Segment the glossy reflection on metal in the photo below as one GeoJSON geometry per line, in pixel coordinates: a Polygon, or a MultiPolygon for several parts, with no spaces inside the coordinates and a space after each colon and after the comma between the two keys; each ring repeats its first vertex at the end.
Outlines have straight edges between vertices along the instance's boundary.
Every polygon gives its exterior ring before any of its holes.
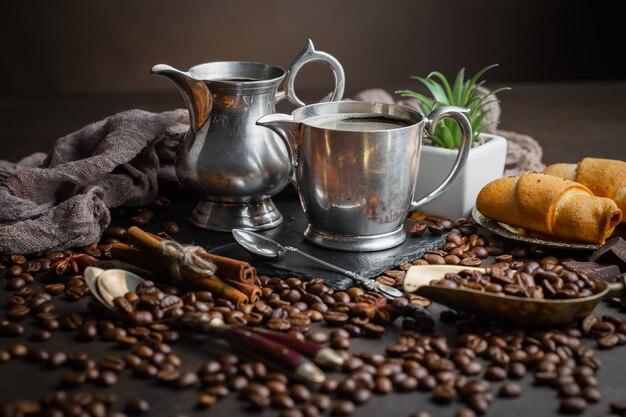
{"type": "Polygon", "coordinates": [[[248,251],[255,254],[263,257],[274,258],[281,256],[286,252],[284,247],[277,242],[264,236],[247,230],[237,229],[233,229],[232,234],[237,242],[248,251]]]}
{"type": "Polygon", "coordinates": [[[405,234],[402,225],[407,213],[442,194],[459,174],[465,163],[471,145],[471,126],[464,115],[465,109],[454,107],[440,108],[425,117],[420,113],[407,107],[390,104],[343,101],[310,105],[295,110],[292,115],[274,114],[259,119],[257,123],[281,135],[291,155],[291,161],[295,171],[295,181],[303,208],[310,223],[304,235],[307,240],[319,246],[346,251],[377,251],[397,246],[405,240],[405,234]],[[437,123],[447,117],[458,122],[464,135],[463,145],[451,172],[442,184],[420,201],[414,201],[414,196],[423,130],[432,130],[437,123]],[[353,128],[349,129],[332,123],[319,123],[321,118],[338,120],[342,117],[354,121],[353,128]],[[372,120],[377,125],[367,125],[368,121],[359,123],[358,119],[372,120]]]}
{"type": "MultiPolygon", "coordinates": [[[[589,297],[570,299],[530,299],[463,288],[448,288],[419,283],[415,285],[415,281],[423,281],[418,276],[420,266],[411,266],[407,272],[405,279],[405,290],[419,295],[458,311],[471,314],[510,325],[534,328],[561,327],[572,323],[591,313],[597,304],[605,297],[624,297],[624,290],[626,282],[626,274],[622,275],[616,283],[608,283],[596,279],[592,279],[601,290],[597,293],[589,297]]],[[[439,278],[443,278],[447,266],[441,266],[442,273],[439,278]]]]}
{"type": "Polygon", "coordinates": [[[309,224],[304,231],[304,237],[310,242],[322,247],[332,249],[345,251],[364,252],[378,251],[394,247],[403,243],[406,239],[406,234],[402,225],[394,231],[389,233],[383,233],[369,236],[363,235],[358,236],[324,232],[316,229],[309,224]]]}
{"type": "Polygon", "coordinates": [[[316,51],[310,39],[301,53],[291,65],[289,72],[280,67],[256,62],[235,61],[215,62],[198,65],[186,71],[180,71],[168,65],[160,64],[152,67],[152,73],[167,77],[180,90],[189,111],[191,127],[183,139],[176,158],[176,171],[178,178],[183,185],[203,198],[191,214],[190,222],[198,227],[219,231],[228,231],[240,227],[262,230],[278,226],[283,218],[270,199],[287,185],[293,172],[285,144],[275,133],[254,124],[260,117],[275,112],[275,104],[285,98],[298,105],[302,104],[293,88],[295,76],[303,64],[313,61],[324,62],[331,68],[335,77],[335,88],[330,100],[341,99],[345,83],[344,71],[338,61],[327,53],[316,51]]]}
{"type": "Polygon", "coordinates": [[[255,230],[264,230],[273,228],[281,224],[283,220],[282,214],[276,207],[271,199],[267,198],[262,200],[245,203],[222,203],[203,199],[196,205],[189,218],[190,223],[201,228],[208,228],[207,225],[211,224],[210,230],[228,232],[237,228],[247,228],[255,230]]]}

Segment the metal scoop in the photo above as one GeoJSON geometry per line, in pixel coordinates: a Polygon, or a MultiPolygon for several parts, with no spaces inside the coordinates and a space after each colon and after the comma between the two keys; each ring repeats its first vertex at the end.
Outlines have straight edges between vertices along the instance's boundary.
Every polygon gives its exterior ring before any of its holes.
{"type": "Polygon", "coordinates": [[[263,257],[272,258],[277,258],[288,252],[296,253],[312,261],[338,273],[348,276],[368,290],[379,292],[390,298],[402,297],[404,293],[397,289],[387,285],[379,283],[377,281],[368,279],[350,271],[341,268],[308,254],[294,247],[288,246],[284,246],[273,240],[267,237],[251,231],[242,229],[233,229],[232,233],[237,242],[248,251],[263,257]]]}
{"type": "Polygon", "coordinates": [[[455,310],[489,318],[501,322],[522,327],[560,327],[571,323],[591,313],[595,307],[603,298],[612,297],[625,297],[626,274],[621,275],[616,282],[609,283],[593,278],[589,278],[598,286],[599,292],[589,297],[570,299],[539,299],[525,298],[464,288],[450,288],[429,285],[431,281],[444,278],[446,273],[457,273],[463,270],[477,270],[484,272],[484,268],[473,268],[461,266],[441,265],[425,265],[421,266],[412,266],[407,270],[404,280],[404,290],[425,297],[455,310]]]}
{"type": "MultiPolygon", "coordinates": [[[[276,368],[307,382],[320,383],[326,379],[325,373],[304,356],[308,356],[325,365],[341,365],[344,359],[333,350],[313,343],[300,341],[292,336],[271,331],[243,326],[227,326],[221,318],[208,318],[206,314],[196,313],[185,313],[177,320],[205,333],[217,333],[221,335],[232,345],[249,355],[255,357],[276,368]]],[[[104,270],[93,267],[87,267],[84,273],[85,280],[95,298],[114,313],[119,314],[114,305],[113,300],[137,289],[144,279],[128,271],[117,269],[104,270]]]]}

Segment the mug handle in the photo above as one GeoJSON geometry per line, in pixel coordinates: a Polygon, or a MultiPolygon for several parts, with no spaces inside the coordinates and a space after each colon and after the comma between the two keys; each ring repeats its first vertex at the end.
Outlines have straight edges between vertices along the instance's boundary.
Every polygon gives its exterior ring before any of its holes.
{"type": "Polygon", "coordinates": [[[470,123],[464,113],[467,113],[470,109],[453,106],[443,106],[432,111],[425,119],[424,127],[429,134],[433,134],[438,123],[444,119],[449,118],[453,119],[460,125],[462,133],[462,140],[460,148],[451,170],[448,175],[440,185],[431,192],[419,200],[411,203],[411,211],[422,205],[427,203],[444,193],[458,177],[462,171],[467,160],[472,143],[472,128],[470,123]]]}
{"type": "Polygon", "coordinates": [[[302,66],[313,61],[320,61],[326,63],[332,70],[335,82],[334,90],[329,101],[341,100],[343,96],[345,88],[345,74],[342,66],[336,58],[326,52],[316,51],[312,42],[309,38],[305,47],[292,63],[289,68],[284,83],[286,86],[286,90],[280,91],[276,94],[275,103],[287,98],[291,103],[299,107],[307,105],[297,96],[295,89],[295,79],[302,66]]]}

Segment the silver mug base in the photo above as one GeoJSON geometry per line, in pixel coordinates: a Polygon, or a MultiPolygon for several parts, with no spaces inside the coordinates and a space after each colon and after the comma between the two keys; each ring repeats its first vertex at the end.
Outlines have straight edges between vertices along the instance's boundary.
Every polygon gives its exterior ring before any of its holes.
{"type": "Polygon", "coordinates": [[[264,230],[274,228],[282,223],[283,217],[270,198],[263,200],[245,203],[224,203],[212,201],[204,199],[198,202],[188,219],[191,224],[198,227],[209,230],[225,232],[230,232],[235,228],[242,228],[250,230],[264,230]]]}
{"type": "Polygon", "coordinates": [[[402,225],[396,230],[391,232],[375,235],[347,235],[331,233],[319,230],[314,228],[309,224],[304,233],[305,240],[322,247],[336,250],[358,252],[368,252],[384,250],[400,245],[406,240],[406,234],[402,225]]]}

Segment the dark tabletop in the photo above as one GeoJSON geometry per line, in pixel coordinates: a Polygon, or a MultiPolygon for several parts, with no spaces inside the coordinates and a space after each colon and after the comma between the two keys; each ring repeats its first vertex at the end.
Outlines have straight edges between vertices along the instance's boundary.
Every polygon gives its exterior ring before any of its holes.
{"type": "MultiPolygon", "coordinates": [[[[502,128],[529,134],[538,139],[544,148],[546,162],[575,161],[585,156],[612,157],[626,159],[626,124],[624,116],[626,97],[626,84],[551,85],[520,85],[503,97],[502,128]]],[[[134,107],[163,110],[179,105],[179,97],[172,95],[135,95],[100,97],[76,97],[59,100],[46,99],[13,101],[3,100],[1,104],[0,129],[3,134],[0,158],[16,159],[34,151],[47,149],[56,137],[114,112],[134,107]]],[[[123,404],[124,399],[135,396],[147,398],[151,405],[150,416],[172,416],[176,414],[221,416],[244,414],[243,404],[234,394],[207,411],[193,409],[199,390],[178,391],[130,376],[130,372],[123,372],[118,384],[112,389],[119,397],[118,404],[123,404]]],[[[11,361],[0,366],[0,402],[18,399],[36,399],[58,388],[62,370],[45,370],[43,366],[20,361],[11,361]]],[[[364,406],[358,407],[355,415],[380,416],[406,416],[419,409],[430,411],[433,416],[453,416],[461,404],[439,406],[430,401],[430,393],[413,392],[387,396],[376,396],[364,406]]],[[[519,399],[495,400],[488,415],[543,416],[556,414],[559,402],[556,391],[532,385],[530,374],[521,381],[525,392],[519,399]]],[[[626,399],[624,379],[626,347],[620,347],[607,351],[597,350],[596,354],[603,362],[598,374],[603,398],[599,404],[590,406],[584,416],[597,416],[608,412],[608,405],[612,400],[626,399]]],[[[237,251],[229,234],[198,230],[184,221],[190,206],[187,201],[182,203],[175,202],[173,209],[166,214],[168,220],[177,220],[182,226],[181,241],[199,244],[220,252],[237,251]]],[[[206,337],[184,333],[174,351],[182,357],[184,370],[195,371],[201,363],[229,348],[206,337]]],[[[41,345],[50,350],[85,350],[94,358],[118,352],[109,342],[77,342],[74,333],[59,331],[54,333],[52,340],[41,345]]],[[[274,233],[308,249],[300,238],[303,227],[303,216],[293,195],[285,194],[275,200],[289,221],[274,233]]],[[[368,351],[384,353],[384,347],[393,344],[401,331],[397,323],[390,327],[381,340],[353,339],[351,351],[355,352],[368,351]]],[[[349,253],[335,254],[311,247],[318,254],[344,266],[350,266],[354,255],[349,253]]],[[[87,298],[77,303],[58,302],[59,311],[87,311],[87,298]]],[[[457,333],[454,326],[438,322],[435,331],[445,333],[453,341],[457,333]]],[[[599,315],[612,313],[626,320],[626,315],[602,303],[595,311],[599,315]]],[[[298,265],[297,271],[315,276],[326,272],[298,265]]],[[[0,337],[0,347],[5,348],[17,340],[0,337]]],[[[0,306],[6,306],[7,291],[0,290],[0,306]]],[[[434,317],[439,317],[441,306],[434,305],[429,308],[434,317]]],[[[582,260],[587,254],[583,252],[573,252],[566,255],[582,260]]],[[[32,347],[38,343],[28,341],[28,332],[19,340],[32,347]]],[[[258,267],[267,268],[267,263],[250,258],[258,267]]],[[[80,390],[95,391],[93,385],[87,384],[80,390]]],[[[257,415],[278,415],[274,409],[257,415]]],[[[4,286],[5,279],[0,277],[0,286],[4,286]]],[[[493,383],[495,393],[500,383],[493,383]]],[[[166,218],[155,219],[157,225],[166,218]]],[[[596,345],[590,340],[585,341],[591,346],[596,345]]]]}

